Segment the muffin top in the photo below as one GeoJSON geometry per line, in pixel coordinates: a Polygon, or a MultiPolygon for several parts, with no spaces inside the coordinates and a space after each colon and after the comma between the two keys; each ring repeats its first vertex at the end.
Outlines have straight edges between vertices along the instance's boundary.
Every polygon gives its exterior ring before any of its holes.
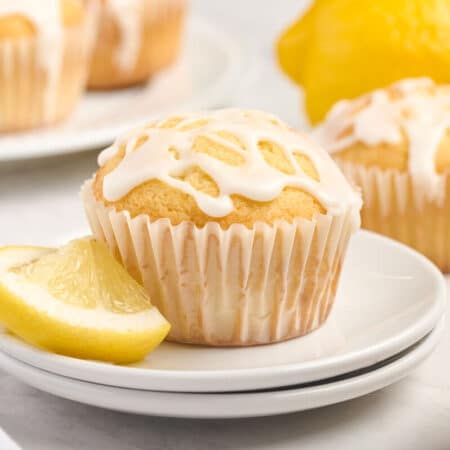
{"type": "Polygon", "coordinates": [[[52,33],[63,25],[67,27],[79,25],[82,21],[84,16],[84,6],[80,0],[8,0],[0,3],[0,39],[5,38],[11,39],[27,37],[39,34],[47,34],[52,33]]]}
{"type": "Polygon", "coordinates": [[[315,131],[314,136],[322,146],[340,160],[347,161],[369,167],[376,167],[384,170],[393,169],[411,174],[415,182],[431,190],[439,185],[439,174],[450,169],[450,85],[437,85],[429,78],[405,79],[404,80],[355,99],[338,102],[331,110],[324,121],[315,131]]]}
{"type": "Polygon", "coordinates": [[[341,215],[352,209],[355,226],[359,223],[360,196],[347,181],[329,156],[304,134],[293,130],[271,115],[258,111],[228,109],[173,117],[151,123],[120,138],[98,156],[100,168],[94,176],[93,188],[96,199],[120,211],[125,209],[133,217],[145,213],[152,220],[167,218],[175,225],[183,221],[189,221],[201,226],[210,221],[216,221],[225,229],[235,222],[251,227],[259,221],[271,224],[278,220],[292,221],[297,218],[311,219],[318,213],[341,215]]]}

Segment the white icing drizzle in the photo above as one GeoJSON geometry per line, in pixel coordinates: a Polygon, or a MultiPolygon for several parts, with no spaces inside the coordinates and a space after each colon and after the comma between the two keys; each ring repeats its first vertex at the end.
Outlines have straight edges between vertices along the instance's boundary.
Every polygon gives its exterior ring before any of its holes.
{"type": "Polygon", "coordinates": [[[118,151],[120,147],[125,146],[125,156],[115,169],[106,175],[103,182],[103,194],[108,201],[116,201],[142,183],[152,179],[158,179],[194,197],[200,209],[210,217],[224,217],[233,210],[231,195],[236,194],[255,201],[272,201],[287,186],[300,188],[312,194],[331,215],[339,215],[353,207],[355,227],[359,225],[360,196],[346,180],[329,155],[305,135],[289,128],[273,116],[259,111],[244,111],[232,109],[186,115],[174,128],[157,128],[158,124],[127,133],[99,155],[98,161],[100,166],[105,165],[118,151]],[[198,136],[203,136],[226,147],[240,155],[245,161],[242,165],[233,166],[206,154],[193,151],[192,146],[198,136]],[[220,191],[218,196],[214,197],[198,191],[188,183],[176,177],[181,175],[189,168],[197,166],[215,181],[220,191]],[[270,141],[279,145],[295,171],[292,175],[286,174],[267,164],[258,146],[261,141],[270,141]],[[298,166],[294,156],[297,151],[310,159],[316,168],[320,181],[316,181],[310,177],[298,166]],[[225,131],[233,135],[244,145],[245,149],[219,136],[220,131],[225,131]],[[187,131],[181,129],[192,123],[204,120],[208,123],[187,131]],[[148,140],[135,149],[137,139],[147,136],[148,140]],[[173,149],[178,152],[178,160],[174,154],[173,149]]]}
{"type": "Polygon", "coordinates": [[[120,41],[115,56],[117,65],[124,73],[133,70],[137,60],[141,47],[142,31],[145,21],[159,19],[166,20],[165,16],[171,8],[184,5],[185,0],[106,0],[105,6],[114,19],[119,28],[120,36],[120,41]]]}
{"type": "Polygon", "coordinates": [[[114,18],[119,28],[120,36],[120,40],[115,57],[117,64],[122,71],[126,72],[133,69],[138,56],[141,44],[142,24],[143,4],[143,0],[107,0],[106,4],[110,13],[114,18]]]}
{"type": "Polygon", "coordinates": [[[37,45],[37,54],[38,62],[42,68],[46,71],[47,77],[47,82],[45,100],[45,109],[46,113],[50,118],[53,113],[54,96],[56,93],[56,87],[60,71],[60,66],[62,62],[63,41],[62,32],[63,28],[61,20],[60,0],[10,0],[0,2],[0,17],[2,17],[16,14],[24,17],[31,21],[36,28],[38,34],[37,45]]]}
{"type": "Polygon", "coordinates": [[[436,170],[435,157],[441,141],[450,125],[450,87],[436,85],[431,79],[425,78],[403,80],[387,88],[378,90],[352,101],[346,100],[337,103],[332,109],[323,123],[315,130],[314,137],[329,153],[336,153],[358,142],[373,146],[383,143],[397,144],[403,141],[405,134],[409,147],[409,171],[415,184],[422,187],[428,198],[439,198],[442,194],[443,183],[436,170]]]}

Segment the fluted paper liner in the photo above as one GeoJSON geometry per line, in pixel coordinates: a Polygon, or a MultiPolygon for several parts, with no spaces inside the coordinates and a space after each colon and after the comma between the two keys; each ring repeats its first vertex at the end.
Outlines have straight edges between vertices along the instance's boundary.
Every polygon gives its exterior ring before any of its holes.
{"type": "Polygon", "coordinates": [[[94,236],[105,242],[135,278],[143,283],[150,294],[152,301],[172,325],[169,339],[180,342],[213,345],[253,345],[280,341],[303,335],[317,328],[327,319],[333,304],[344,255],[353,228],[350,211],[340,217],[319,214],[314,220],[299,219],[292,223],[281,221],[272,226],[257,222],[251,230],[237,223],[225,230],[213,221],[200,228],[187,221],[174,226],[166,218],[152,222],[146,214],[131,218],[128,212],[119,212],[96,201],[92,193],[91,182],[87,182],[81,191],[85,208],[94,236]]]}
{"type": "Polygon", "coordinates": [[[53,75],[48,73],[38,58],[41,37],[39,35],[17,39],[0,39],[0,131],[14,131],[52,124],[65,117],[71,112],[84,90],[87,76],[90,52],[92,48],[95,8],[91,8],[84,22],[76,27],[64,29],[62,39],[62,62],[53,75]]]}
{"type": "Polygon", "coordinates": [[[366,167],[335,158],[339,165],[347,177],[361,189],[364,203],[361,214],[363,228],[368,229],[400,241],[414,248],[429,258],[445,272],[450,272],[450,185],[447,174],[440,175],[438,180],[440,195],[431,199],[427,190],[416,184],[409,173],[392,170],[385,170],[375,167],[366,167]]]}

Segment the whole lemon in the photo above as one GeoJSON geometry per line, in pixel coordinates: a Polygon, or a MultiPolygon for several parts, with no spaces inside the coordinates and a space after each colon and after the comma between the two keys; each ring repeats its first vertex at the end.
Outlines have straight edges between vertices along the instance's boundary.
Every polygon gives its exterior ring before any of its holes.
{"type": "Polygon", "coordinates": [[[322,119],[330,107],[341,98],[352,98],[402,78],[428,76],[439,82],[450,82],[450,0],[316,0],[310,9],[280,37],[277,48],[279,60],[282,68],[294,81],[303,86],[305,93],[305,107],[313,124],[322,119]]]}

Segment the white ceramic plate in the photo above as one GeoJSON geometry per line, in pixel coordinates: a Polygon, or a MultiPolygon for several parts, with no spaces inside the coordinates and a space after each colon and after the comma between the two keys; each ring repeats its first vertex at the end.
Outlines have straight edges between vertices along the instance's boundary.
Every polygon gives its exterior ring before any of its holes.
{"type": "Polygon", "coordinates": [[[436,345],[444,327],[442,319],[435,329],[411,348],[389,361],[348,377],[342,377],[320,384],[305,386],[295,386],[285,389],[254,392],[230,393],[170,393],[118,388],[80,381],[57,375],[41,370],[0,353],[0,367],[24,382],[36,388],[58,396],[95,406],[140,414],[174,417],[195,418],[230,418],[266,416],[311,409],[344,401],[364,395],[392,384],[405,376],[430,354],[436,345]]]}
{"type": "Polygon", "coordinates": [[[33,347],[4,332],[0,332],[0,350],[13,357],[43,370],[82,380],[120,387],[173,392],[219,392],[264,389],[322,380],[370,366],[394,355],[417,342],[435,326],[445,310],[445,286],[441,273],[424,257],[399,243],[369,232],[361,231],[352,240],[344,268],[335,307],[328,322],[318,330],[305,337],[274,345],[242,348],[217,348],[183,345],[165,342],[142,362],[131,366],[120,366],[59,356],[33,347]]]}
{"type": "Polygon", "coordinates": [[[90,150],[108,145],[123,131],[146,121],[151,117],[173,111],[194,110],[225,105],[242,73],[242,57],[240,48],[235,41],[215,28],[197,19],[189,21],[186,32],[185,45],[177,65],[153,79],[145,86],[116,91],[85,94],[78,107],[68,120],[60,125],[43,130],[3,135],[0,138],[0,162],[70,153],[85,150],[90,150]]]}

